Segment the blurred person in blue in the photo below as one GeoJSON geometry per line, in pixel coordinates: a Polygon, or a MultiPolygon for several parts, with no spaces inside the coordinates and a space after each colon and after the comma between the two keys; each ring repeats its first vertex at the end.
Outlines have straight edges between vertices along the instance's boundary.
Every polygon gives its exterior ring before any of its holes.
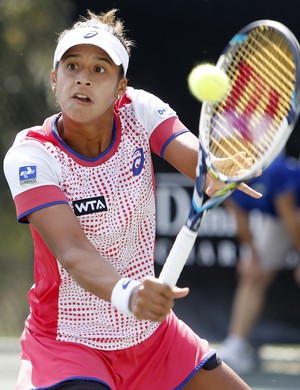
{"type": "MultiPolygon", "coordinates": [[[[289,251],[294,250],[299,256],[300,252],[300,166],[296,159],[280,155],[264,172],[261,176],[252,180],[250,184],[253,188],[260,191],[263,195],[260,199],[253,199],[235,191],[226,202],[226,206],[233,213],[237,226],[237,235],[240,245],[240,257],[237,268],[238,281],[232,305],[227,336],[221,346],[221,356],[228,365],[241,375],[249,374],[255,369],[257,362],[255,350],[248,340],[252,330],[259,319],[264,307],[266,294],[278,271],[286,266],[286,259],[289,251]],[[253,210],[259,210],[263,217],[263,225],[259,234],[252,234],[250,222],[250,215],[253,210]]],[[[300,267],[299,260],[294,273],[296,282],[300,285],[300,267]]]]}

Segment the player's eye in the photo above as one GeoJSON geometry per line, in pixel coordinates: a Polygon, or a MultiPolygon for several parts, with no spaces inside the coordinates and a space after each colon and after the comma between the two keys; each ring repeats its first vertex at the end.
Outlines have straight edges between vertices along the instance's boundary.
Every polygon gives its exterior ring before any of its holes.
{"type": "Polygon", "coordinates": [[[77,68],[77,66],[73,63],[69,63],[68,66],[69,69],[72,70],[76,70],[77,68]]]}
{"type": "Polygon", "coordinates": [[[97,73],[101,73],[105,71],[104,70],[103,67],[99,66],[97,66],[96,65],[95,70],[97,73]]]}

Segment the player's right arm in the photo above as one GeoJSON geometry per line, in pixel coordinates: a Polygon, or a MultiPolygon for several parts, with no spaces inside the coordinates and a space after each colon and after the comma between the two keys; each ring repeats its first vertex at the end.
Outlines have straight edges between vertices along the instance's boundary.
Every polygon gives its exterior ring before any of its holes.
{"type": "MultiPolygon", "coordinates": [[[[92,244],[87,239],[78,221],[71,208],[64,204],[47,207],[36,211],[27,216],[28,220],[34,228],[41,236],[44,241],[63,267],[82,288],[105,300],[110,301],[113,288],[119,280],[121,276],[110,263],[103,258],[92,244]]],[[[135,316],[140,319],[147,319],[160,322],[165,319],[174,304],[174,298],[179,298],[184,296],[188,293],[188,289],[175,289],[173,291],[154,278],[146,278],[139,287],[133,291],[130,302],[130,309],[135,316]]]]}
{"type": "Polygon", "coordinates": [[[81,287],[106,300],[110,300],[111,293],[114,286],[121,277],[115,269],[101,256],[93,245],[87,239],[77,219],[69,205],[65,204],[60,204],[43,208],[27,215],[27,219],[39,234],[62,266],[81,287]]]}

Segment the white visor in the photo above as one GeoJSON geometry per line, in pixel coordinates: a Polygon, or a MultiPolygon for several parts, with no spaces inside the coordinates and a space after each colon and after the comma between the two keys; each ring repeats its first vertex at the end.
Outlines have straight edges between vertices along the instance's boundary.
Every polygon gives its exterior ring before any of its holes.
{"type": "Polygon", "coordinates": [[[110,56],[113,61],[117,66],[122,65],[124,70],[124,74],[125,76],[128,68],[129,60],[129,56],[125,48],[118,38],[112,34],[100,28],[94,27],[83,27],[68,31],[61,39],[58,43],[55,52],[54,57],[53,68],[55,69],[58,63],[66,52],[69,49],[74,46],[82,44],[88,44],[96,46],[102,49],[110,56]]]}

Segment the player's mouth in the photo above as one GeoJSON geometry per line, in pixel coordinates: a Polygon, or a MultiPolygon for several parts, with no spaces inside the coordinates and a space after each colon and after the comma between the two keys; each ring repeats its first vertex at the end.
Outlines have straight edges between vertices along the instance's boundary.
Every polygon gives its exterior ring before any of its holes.
{"type": "Polygon", "coordinates": [[[84,94],[77,93],[73,95],[73,98],[81,102],[86,103],[91,102],[91,100],[88,96],[84,94]]]}

